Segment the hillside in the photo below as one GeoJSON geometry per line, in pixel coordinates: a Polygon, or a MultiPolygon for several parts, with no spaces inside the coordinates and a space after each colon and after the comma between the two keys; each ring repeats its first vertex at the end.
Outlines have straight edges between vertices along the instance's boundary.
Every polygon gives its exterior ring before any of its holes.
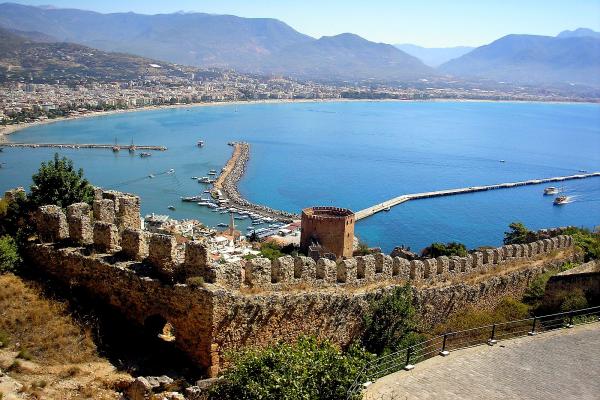
{"type": "MultiPolygon", "coordinates": [[[[106,52],[75,44],[67,43],[50,43],[34,41],[0,28],[0,82],[8,80],[20,80],[38,82],[70,82],[82,80],[115,81],[125,81],[143,76],[150,77],[173,77],[184,76],[192,70],[132,55],[106,52]]],[[[29,37],[44,38],[44,34],[39,34],[31,31],[27,33],[29,37]]]]}
{"type": "Polygon", "coordinates": [[[370,42],[354,34],[346,33],[329,37],[323,37],[317,40],[286,48],[272,55],[265,64],[263,71],[271,73],[287,73],[300,78],[353,80],[362,79],[393,80],[399,81],[416,79],[434,75],[434,71],[419,60],[387,44],[370,42]]]}
{"type": "Polygon", "coordinates": [[[586,28],[579,28],[572,31],[568,30],[563,31],[558,34],[557,37],[561,38],[578,37],[589,37],[600,38],[600,32],[593,31],[592,29],[586,28]]]}
{"type": "Polygon", "coordinates": [[[465,54],[474,49],[474,47],[462,46],[443,48],[428,48],[419,46],[412,44],[396,44],[395,47],[417,58],[427,65],[432,67],[436,67],[452,59],[457,58],[465,54]]]}
{"type": "Polygon", "coordinates": [[[600,86],[600,40],[588,37],[557,38],[553,37],[529,35],[509,35],[495,41],[488,45],[482,46],[459,58],[450,61],[440,66],[439,70],[445,73],[466,78],[480,78],[513,83],[544,84],[575,84],[596,87],[600,86]]]}
{"type": "Polygon", "coordinates": [[[315,39],[296,31],[281,21],[264,18],[244,18],[228,15],[214,15],[199,13],[184,13],[149,15],[130,13],[101,14],[94,12],[70,9],[52,9],[6,3],[0,5],[0,27],[25,31],[37,31],[61,41],[72,42],[108,51],[124,52],[180,64],[207,67],[228,67],[243,72],[273,73],[310,78],[333,80],[350,78],[357,79],[403,79],[409,77],[431,75],[433,71],[414,58],[391,46],[374,43],[360,38],[340,35],[329,38],[315,39]]]}

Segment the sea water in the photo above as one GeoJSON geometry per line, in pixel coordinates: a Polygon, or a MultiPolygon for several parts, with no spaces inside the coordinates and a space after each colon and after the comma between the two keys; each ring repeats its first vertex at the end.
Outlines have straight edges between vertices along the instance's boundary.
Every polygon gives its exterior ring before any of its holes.
{"type": "MultiPolygon", "coordinates": [[[[195,218],[211,226],[228,221],[228,217],[192,203],[182,203],[179,197],[201,194],[207,187],[192,180],[191,176],[206,176],[210,169],[220,170],[231,155],[230,141],[248,141],[252,147],[246,173],[240,183],[240,192],[252,202],[297,213],[305,206],[332,205],[359,210],[402,194],[482,185],[575,174],[580,170],[600,171],[600,105],[499,102],[318,102],[312,103],[253,104],[179,108],[135,112],[60,122],[29,128],[9,136],[12,142],[108,143],[165,145],[169,150],[141,159],[138,150],[133,156],[125,149],[117,153],[99,149],[6,149],[0,155],[0,190],[31,185],[31,177],[42,161],[51,159],[55,151],[70,158],[95,185],[140,194],[143,213],[167,214],[178,219],[195,218]],[[204,148],[196,147],[197,140],[205,140],[204,148]],[[167,210],[168,205],[176,206],[176,211],[167,210]],[[171,167],[176,173],[165,174],[171,167]]],[[[357,223],[356,232],[361,240],[388,251],[399,244],[419,249],[433,242],[460,241],[471,247],[500,244],[509,223],[518,220],[533,229],[570,225],[593,227],[600,224],[600,177],[552,184],[563,188],[574,201],[564,206],[553,206],[551,196],[543,196],[544,185],[537,185],[407,202],[357,223]]],[[[237,220],[243,232],[249,222],[237,220]]]]}

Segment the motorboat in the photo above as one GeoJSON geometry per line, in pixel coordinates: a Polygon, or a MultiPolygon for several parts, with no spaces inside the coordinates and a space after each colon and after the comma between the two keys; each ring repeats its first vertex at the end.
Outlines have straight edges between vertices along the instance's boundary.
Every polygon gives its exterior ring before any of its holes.
{"type": "Polygon", "coordinates": [[[167,208],[170,210],[174,211],[176,209],[173,205],[169,205],[167,208]]]}
{"type": "Polygon", "coordinates": [[[505,163],[506,161],[502,159],[498,161],[501,163],[505,163]]]}
{"type": "Polygon", "coordinates": [[[203,147],[204,145],[204,141],[202,140],[198,140],[197,142],[197,146],[199,147],[203,147]]]}
{"type": "Polygon", "coordinates": [[[556,205],[563,205],[568,203],[569,201],[569,197],[567,196],[561,195],[563,196],[557,196],[554,200],[553,204],[556,205]]]}
{"type": "Polygon", "coordinates": [[[224,223],[220,223],[216,226],[221,227],[227,227],[228,225],[224,223]]]}
{"type": "Polygon", "coordinates": [[[551,187],[546,187],[544,190],[544,195],[553,195],[558,193],[559,191],[560,190],[556,187],[550,186],[551,187]]]}
{"type": "Polygon", "coordinates": [[[156,177],[152,174],[148,175],[148,178],[152,178],[156,177]]]}
{"type": "Polygon", "coordinates": [[[146,157],[150,157],[151,155],[151,153],[146,152],[142,152],[141,154],[140,152],[140,157],[144,158],[146,157]]]}
{"type": "Polygon", "coordinates": [[[167,174],[172,174],[176,171],[173,169],[169,169],[167,172],[167,174]]]}
{"type": "Polygon", "coordinates": [[[388,212],[388,210],[389,212],[391,208],[389,206],[385,208],[384,207],[384,211],[388,212]]]}
{"type": "Polygon", "coordinates": [[[194,202],[203,201],[203,198],[200,196],[191,196],[187,197],[181,197],[181,201],[186,202],[194,202]]]}

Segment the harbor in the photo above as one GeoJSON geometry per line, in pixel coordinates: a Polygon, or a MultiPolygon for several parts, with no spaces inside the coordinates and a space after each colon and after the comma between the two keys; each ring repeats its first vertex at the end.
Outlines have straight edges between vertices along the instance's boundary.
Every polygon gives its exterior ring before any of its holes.
{"type": "Polygon", "coordinates": [[[600,172],[585,173],[574,175],[538,179],[509,183],[504,183],[492,185],[480,186],[475,186],[464,188],[452,189],[403,195],[399,196],[359,211],[355,213],[356,221],[366,218],[382,211],[389,211],[390,208],[408,201],[413,200],[435,197],[448,196],[464,194],[485,191],[512,188],[522,186],[543,184],[546,183],[600,177],[600,172]]]}

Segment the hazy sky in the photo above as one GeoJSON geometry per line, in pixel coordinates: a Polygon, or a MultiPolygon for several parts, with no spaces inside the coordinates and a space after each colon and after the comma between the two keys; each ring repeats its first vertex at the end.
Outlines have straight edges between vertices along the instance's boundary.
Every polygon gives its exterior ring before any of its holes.
{"type": "Polygon", "coordinates": [[[104,12],[125,12],[130,11],[147,14],[170,13],[182,10],[222,14],[231,14],[246,17],[268,17],[280,19],[299,31],[314,37],[350,32],[358,34],[370,40],[389,43],[413,43],[429,47],[442,46],[469,45],[474,46],[488,43],[509,33],[523,33],[547,35],[554,35],[563,30],[586,26],[600,32],[600,0],[414,0],[410,1],[394,0],[145,0],[12,0],[21,4],[38,5],[52,5],[63,8],[77,8],[104,12]]]}

